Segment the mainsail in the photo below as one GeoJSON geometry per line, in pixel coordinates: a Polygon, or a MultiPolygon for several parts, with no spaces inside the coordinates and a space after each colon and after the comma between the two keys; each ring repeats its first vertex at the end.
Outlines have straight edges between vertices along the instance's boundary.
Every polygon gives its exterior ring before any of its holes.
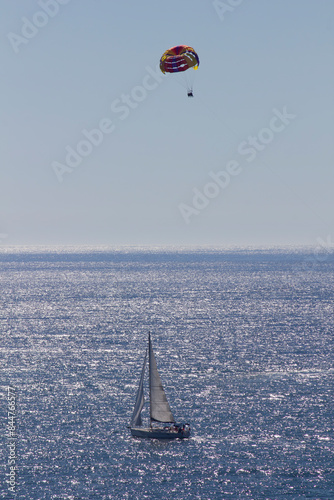
{"type": "Polygon", "coordinates": [[[142,425],[141,412],[144,405],[145,398],[144,400],[143,384],[145,372],[147,354],[147,350],[146,352],[143,366],[139,385],[136,398],[135,405],[132,417],[131,424],[132,427],[140,426],[142,425]]]}
{"type": "Polygon", "coordinates": [[[149,362],[150,372],[149,376],[150,394],[150,415],[151,421],[166,422],[175,422],[174,418],[173,416],[163,388],[159,373],[158,374],[157,366],[154,354],[152,347],[150,334],[149,336],[149,362]]]}

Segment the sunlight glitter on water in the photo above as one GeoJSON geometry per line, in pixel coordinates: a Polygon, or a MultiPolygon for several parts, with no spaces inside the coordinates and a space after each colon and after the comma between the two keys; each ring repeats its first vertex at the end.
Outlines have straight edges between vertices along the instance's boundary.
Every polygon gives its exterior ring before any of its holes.
{"type": "Polygon", "coordinates": [[[334,284],[333,261],[326,261],[326,272],[305,275],[305,286],[293,286],[281,277],[290,273],[299,254],[238,252],[142,253],[101,252],[53,253],[8,253],[0,259],[3,290],[1,321],[3,340],[0,352],[5,383],[15,385],[19,394],[20,499],[95,499],[152,498],[167,499],[266,498],[285,499],[288,495],[330,498],[333,478],[332,339],[334,284]],[[152,332],[159,370],[176,419],[191,422],[193,433],[190,440],[170,443],[132,439],[127,429],[133,406],[149,328],[152,332]]]}

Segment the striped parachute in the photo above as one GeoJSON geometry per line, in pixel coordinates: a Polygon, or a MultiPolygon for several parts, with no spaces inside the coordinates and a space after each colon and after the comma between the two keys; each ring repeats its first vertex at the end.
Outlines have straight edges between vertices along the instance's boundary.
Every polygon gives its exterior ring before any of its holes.
{"type": "MultiPolygon", "coordinates": [[[[162,56],[160,60],[160,68],[163,73],[176,73],[183,72],[191,68],[197,70],[199,65],[199,58],[197,54],[193,48],[189,46],[184,45],[180,45],[171,48],[165,51],[162,56]]],[[[192,91],[192,87],[187,81],[187,86],[188,96],[191,97],[193,96],[192,91]]]]}

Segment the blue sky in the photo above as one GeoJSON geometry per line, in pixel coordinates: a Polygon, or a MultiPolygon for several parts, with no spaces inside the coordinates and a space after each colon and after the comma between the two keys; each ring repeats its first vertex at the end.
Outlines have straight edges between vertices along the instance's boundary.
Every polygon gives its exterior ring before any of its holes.
{"type": "Polygon", "coordinates": [[[282,0],[275,2],[264,0],[173,0],[167,3],[154,0],[38,0],[1,0],[1,149],[0,245],[4,247],[11,245],[205,245],[226,246],[317,245],[318,239],[334,242],[334,140],[334,1],[282,0]],[[181,77],[172,74],[164,78],[157,68],[162,52],[178,43],[193,46],[200,58],[199,70],[186,72],[194,79],[194,99],[188,98],[181,77]]]}

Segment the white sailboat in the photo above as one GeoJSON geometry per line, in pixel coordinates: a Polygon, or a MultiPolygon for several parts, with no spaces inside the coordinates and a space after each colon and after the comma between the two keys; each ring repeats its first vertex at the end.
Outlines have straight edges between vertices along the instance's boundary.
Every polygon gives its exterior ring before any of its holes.
{"type": "Polygon", "coordinates": [[[186,438],[190,436],[190,424],[176,424],[167,399],[158,371],[154,353],[153,351],[150,333],[149,334],[148,345],[149,379],[150,413],[150,426],[145,428],[142,424],[141,413],[145,402],[144,395],[144,381],[147,355],[146,351],[133,413],[130,426],[132,436],[146,438],[167,439],[186,438]]]}

